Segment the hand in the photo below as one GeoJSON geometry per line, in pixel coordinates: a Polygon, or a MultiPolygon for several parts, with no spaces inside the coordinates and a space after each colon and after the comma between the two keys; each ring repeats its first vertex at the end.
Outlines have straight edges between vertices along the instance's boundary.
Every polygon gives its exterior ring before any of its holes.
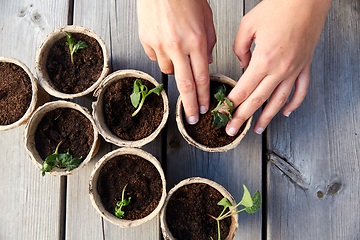
{"type": "Polygon", "coordinates": [[[166,74],[175,74],[176,83],[181,96],[186,118],[188,123],[193,124],[197,123],[199,118],[199,111],[204,114],[208,111],[210,99],[209,73],[208,64],[212,62],[212,50],[215,44],[216,40],[211,8],[206,0],[184,0],[180,1],[164,0],[138,0],[137,5],[139,32],[140,40],[146,53],[152,61],[158,61],[161,71],[166,74]]]}
{"type": "Polygon", "coordinates": [[[229,95],[228,98],[234,102],[234,107],[238,106],[231,120],[226,127],[227,134],[231,136],[235,135],[243,123],[271,96],[269,101],[254,125],[254,132],[261,134],[271,120],[286,102],[295,83],[295,88],[292,98],[283,109],[283,114],[287,116],[300,105],[306,95],[310,77],[310,67],[313,53],[322,30],[331,0],[264,0],[243,17],[233,48],[240,61],[240,66],[247,69],[229,95]],[[255,39],[255,47],[252,55],[250,49],[253,39],[255,39]]]}

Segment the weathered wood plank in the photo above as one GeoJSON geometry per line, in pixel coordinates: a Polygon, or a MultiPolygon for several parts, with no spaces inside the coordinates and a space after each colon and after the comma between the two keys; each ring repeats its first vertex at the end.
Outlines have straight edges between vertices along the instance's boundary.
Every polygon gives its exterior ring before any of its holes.
{"type": "Polygon", "coordinates": [[[358,134],[360,130],[358,124],[360,117],[359,71],[360,61],[359,55],[360,39],[359,31],[360,15],[360,6],[358,1],[344,1],[334,0],[314,56],[311,71],[311,78],[308,95],[302,105],[288,119],[279,114],[271,123],[269,141],[270,150],[274,150],[281,155],[300,173],[303,180],[309,184],[307,189],[302,188],[298,185],[298,181],[290,181],[287,173],[281,172],[272,163],[268,163],[268,239],[360,239],[359,185],[360,175],[358,134]]]}
{"type": "MultiPolygon", "coordinates": [[[[240,201],[243,193],[242,183],[246,185],[253,194],[257,190],[261,190],[262,184],[261,170],[262,164],[262,159],[261,151],[262,149],[261,136],[256,135],[251,129],[237,148],[227,152],[219,153],[209,153],[201,151],[190,145],[183,139],[178,130],[176,124],[174,111],[178,93],[173,75],[169,81],[169,89],[171,113],[169,117],[168,128],[167,173],[168,187],[169,189],[185,178],[197,176],[204,177],[217,182],[222,185],[232,194],[236,201],[240,201]]],[[[228,1],[210,1],[214,17],[214,22],[217,34],[217,44],[214,49],[213,54],[214,61],[210,66],[210,72],[223,74],[232,78],[238,80],[242,72],[239,67],[237,58],[233,52],[232,48],[242,15],[243,11],[243,1],[228,1]]],[[[255,214],[241,214],[239,221],[239,227],[235,239],[261,239],[261,210],[255,214]]]]}
{"type": "MultiPolygon", "coordinates": [[[[137,34],[136,1],[119,0],[117,1],[103,1],[99,0],[93,1],[90,6],[86,1],[75,1],[74,12],[74,24],[84,26],[89,28],[98,34],[104,40],[108,47],[110,61],[113,71],[124,69],[134,69],[146,72],[154,77],[160,82],[161,74],[156,64],[149,60],[142,48],[137,34]]],[[[160,231],[158,218],[151,221],[140,226],[126,229],[118,227],[103,219],[95,210],[91,204],[88,192],[88,181],[92,170],[96,162],[104,155],[116,147],[102,141],[102,145],[99,152],[96,156],[80,173],[75,176],[68,177],[67,207],[66,222],[66,237],[69,239],[125,239],[129,240],[148,239],[160,239],[160,231]]],[[[144,150],[149,152],[160,160],[162,155],[161,150],[161,135],[153,142],[143,147],[144,150]]],[[[91,97],[85,97],[74,101],[91,109],[91,97]]]]}
{"type": "MultiPolygon", "coordinates": [[[[1,196],[0,213],[0,239],[12,240],[23,239],[58,239],[61,234],[60,227],[60,178],[52,177],[48,175],[42,178],[40,172],[33,164],[27,155],[23,142],[23,134],[24,126],[5,132],[0,132],[0,179],[1,183],[0,192],[1,196]]],[[[13,57],[25,63],[35,75],[34,66],[35,52],[48,32],[61,25],[66,24],[68,7],[67,1],[58,1],[54,4],[48,1],[37,0],[33,1],[5,1],[1,3],[0,14],[0,56],[13,57]]]]}

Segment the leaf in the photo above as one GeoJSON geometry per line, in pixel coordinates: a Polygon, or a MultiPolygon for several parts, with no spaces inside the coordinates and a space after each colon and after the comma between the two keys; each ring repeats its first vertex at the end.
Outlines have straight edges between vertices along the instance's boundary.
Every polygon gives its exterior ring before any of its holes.
{"type": "Polygon", "coordinates": [[[221,85],[215,89],[217,91],[214,95],[218,102],[217,107],[211,111],[213,114],[213,120],[212,125],[217,127],[216,128],[218,129],[227,125],[227,124],[232,117],[233,104],[225,95],[226,93],[226,89],[225,85],[221,85]]]}
{"type": "Polygon", "coordinates": [[[215,93],[216,92],[214,96],[217,100],[217,101],[222,102],[223,102],[223,101],[225,97],[226,89],[227,88],[223,85],[220,86],[215,89],[215,93]]]}
{"type": "Polygon", "coordinates": [[[250,213],[254,213],[259,210],[260,207],[262,203],[262,199],[261,195],[259,191],[257,191],[252,198],[253,204],[251,207],[248,207],[244,210],[246,210],[246,212],[250,213]]]}
{"type": "Polygon", "coordinates": [[[78,158],[73,158],[69,151],[66,153],[58,154],[58,149],[62,142],[60,142],[57,147],[54,154],[48,156],[42,164],[42,169],[41,169],[43,177],[45,174],[45,172],[49,172],[53,170],[55,167],[62,168],[67,168],[68,172],[74,169],[79,166],[82,160],[82,157],[78,158]]]}
{"type": "Polygon", "coordinates": [[[148,92],[148,88],[144,85],[143,85],[139,79],[136,79],[134,83],[134,88],[133,92],[130,96],[132,103],[132,105],[136,108],[137,108],[133,114],[132,113],[132,117],[136,116],[137,114],[140,110],[147,96],[152,93],[157,93],[155,94],[159,95],[163,89],[163,84],[161,84],[154,88],[149,91],[148,92]],[[140,95],[141,93],[141,97],[140,95]]]}
{"type": "Polygon", "coordinates": [[[213,121],[212,125],[214,126],[218,129],[222,127],[226,126],[229,120],[228,116],[220,112],[214,112],[213,115],[214,113],[213,117],[213,121]]]}
{"type": "Polygon", "coordinates": [[[243,185],[244,191],[243,197],[240,203],[238,203],[246,207],[252,207],[253,205],[253,201],[251,197],[250,193],[245,185],[243,185]]]}
{"type": "Polygon", "coordinates": [[[123,218],[124,216],[124,211],[121,211],[121,208],[115,207],[115,215],[119,218],[123,218]]]}
{"type": "Polygon", "coordinates": [[[217,204],[218,205],[222,206],[226,208],[229,207],[233,206],[232,205],[229,200],[225,197],[224,198],[220,200],[217,204]]]}
{"type": "Polygon", "coordinates": [[[73,158],[71,157],[68,161],[65,167],[67,168],[67,171],[70,171],[78,167],[82,161],[82,157],[78,158],[73,158]]]}
{"type": "Polygon", "coordinates": [[[156,93],[157,95],[161,95],[160,94],[163,89],[163,84],[161,84],[156,87],[150,90],[148,94],[152,93],[156,93]]]}

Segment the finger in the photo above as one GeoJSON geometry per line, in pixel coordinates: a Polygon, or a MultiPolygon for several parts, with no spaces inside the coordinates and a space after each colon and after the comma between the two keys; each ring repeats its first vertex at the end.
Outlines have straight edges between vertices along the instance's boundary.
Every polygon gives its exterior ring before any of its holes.
{"type": "Polygon", "coordinates": [[[283,110],[283,114],[288,117],[291,113],[293,111],[300,106],[304,99],[307,93],[310,80],[310,64],[309,64],[301,71],[297,78],[295,82],[295,89],[293,95],[291,99],[286,105],[283,110]]]}
{"type": "Polygon", "coordinates": [[[200,113],[204,114],[208,111],[209,107],[210,99],[210,80],[208,67],[208,63],[205,51],[201,52],[202,51],[196,51],[190,55],[190,59],[192,71],[196,86],[197,99],[200,111],[200,113]]]}
{"type": "Polygon", "coordinates": [[[230,120],[226,127],[226,131],[229,136],[235,136],[238,131],[242,125],[257,109],[261,107],[264,102],[268,99],[276,87],[279,80],[275,77],[271,76],[267,76],[257,87],[253,92],[236,110],[231,121],[230,120]]]}
{"type": "Polygon", "coordinates": [[[278,85],[274,91],[271,96],[271,98],[264,109],[254,125],[254,130],[257,134],[261,134],[270,122],[271,120],[279,111],[285,104],[288,98],[291,93],[294,82],[295,77],[289,77],[289,78],[283,81],[278,85]]]}
{"type": "Polygon", "coordinates": [[[213,57],[212,52],[214,47],[216,43],[216,34],[212,18],[210,23],[206,25],[205,30],[206,34],[207,46],[207,52],[208,62],[209,64],[213,62],[213,57]]]}
{"type": "Polygon", "coordinates": [[[155,52],[154,49],[144,44],[143,43],[143,47],[145,52],[152,61],[157,61],[157,57],[155,52]]]}
{"type": "Polygon", "coordinates": [[[188,56],[184,55],[180,55],[173,59],[175,77],[178,89],[180,93],[181,98],[184,109],[186,119],[189,124],[195,124],[198,122],[199,116],[196,88],[190,64],[190,60],[188,56]]]}
{"type": "Polygon", "coordinates": [[[254,64],[250,64],[246,71],[244,73],[229,94],[228,97],[233,103],[235,108],[247,99],[254,90],[259,84],[266,76],[266,73],[256,68],[254,64]]]}
{"type": "Polygon", "coordinates": [[[154,51],[156,55],[159,66],[161,70],[164,74],[173,74],[174,72],[174,68],[173,64],[171,60],[165,52],[160,48],[156,50],[156,53],[154,49],[154,51]]]}
{"type": "Polygon", "coordinates": [[[234,42],[233,49],[234,52],[238,58],[240,62],[239,64],[241,68],[246,68],[248,65],[250,61],[251,57],[251,53],[250,49],[254,38],[254,33],[251,29],[247,19],[249,19],[245,17],[243,17],[242,21],[241,21],[237,35],[234,42]]]}

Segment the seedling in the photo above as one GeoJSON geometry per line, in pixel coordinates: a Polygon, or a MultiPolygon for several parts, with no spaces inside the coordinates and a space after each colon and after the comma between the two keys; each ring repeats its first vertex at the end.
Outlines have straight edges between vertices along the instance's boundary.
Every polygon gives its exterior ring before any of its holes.
{"type": "Polygon", "coordinates": [[[87,43],[86,42],[81,40],[76,43],[76,45],[74,41],[69,33],[65,31],[65,33],[67,36],[67,40],[66,45],[69,46],[71,57],[71,61],[74,65],[73,57],[73,54],[79,50],[88,47],[87,43]]]}
{"type": "Polygon", "coordinates": [[[218,102],[218,104],[215,109],[212,110],[213,116],[213,120],[212,125],[217,127],[216,128],[218,129],[224,126],[226,126],[230,119],[232,119],[233,103],[226,96],[226,89],[225,85],[223,85],[216,88],[216,92],[214,95],[218,102]]]}
{"type": "Polygon", "coordinates": [[[48,156],[42,164],[42,176],[45,176],[45,173],[48,172],[52,171],[55,167],[62,168],[66,168],[68,172],[78,167],[82,160],[82,157],[78,158],[73,158],[71,154],[69,154],[69,150],[68,149],[67,153],[59,154],[58,151],[59,146],[64,142],[62,140],[57,146],[55,152],[51,155],[48,156]]]}
{"type": "MultiPolygon", "coordinates": [[[[218,202],[218,205],[223,206],[224,208],[220,215],[217,217],[211,216],[213,215],[208,214],[209,216],[217,221],[218,231],[218,240],[221,240],[220,233],[220,221],[235,214],[245,211],[248,213],[255,213],[260,208],[262,201],[261,195],[259,191],[256,192],[252,198],[248,190],[245,185],[243,185],[244,191],[243,197],[241,201],[233,208],[230,211],[230,207],[232,207],[232,205],[228,199],[224,198],[218,202]],[[237,207],[241,205],[245,207],[240,210],[236,211],[237,207]],[[225,212],[228,207],[229,211],[225,213],[225,212]]],[[[210,236],[211,240],[213,240],[212,236],[211,238],[210,236]]]]}
{"type": "Polygon", "coordinates": [[[125,212],[121,210],[123,208],[121,207],[128,206],[130,203],[131,197],[130,197],[127,199],[125,199],[125,190],[128,184],[126,184],[123,189],[122,193],[122,197],[121,201],[119,201],[117,202],[117,206],[115,208],[115,213],[116,217],[121,218],[123,218],[125,213],[125,212]]]}
{"type": "Polygon", "coordinates": [[[161,84],[154,88],[149,91],[148,92],[148,88],[144,85],[143,85],[139,79],[136,79],[134,83],[133,90],[132,94],[130,96],[132,104],[135,108],[137,108],[133,114],[132,113],[132,117],[136,116],[138,112],[139,112],[143,105],[146,97],[152,93],[156,93],[157,95],[161,95],[160,94],[163,89],[163,84],[161,84]]]}

